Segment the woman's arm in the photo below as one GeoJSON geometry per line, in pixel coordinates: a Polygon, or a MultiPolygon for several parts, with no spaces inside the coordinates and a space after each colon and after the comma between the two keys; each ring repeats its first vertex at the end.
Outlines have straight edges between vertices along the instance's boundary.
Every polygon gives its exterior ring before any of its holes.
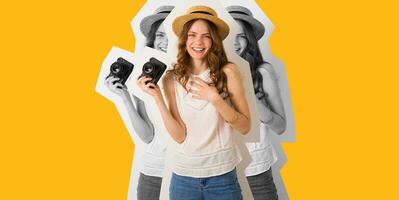
{"type": "Polygon", "coordinates": [[[163,82],[165,97],[168,103],[169,109],[168,109],[161,92],[159,86],[152,83],[145,84],[145,82],[150,81],[152,78],[144,77],[140,78],[137,83],[144,91],[153,96],[156,102],[161,114],[164,123],[166,128],[173,139],[178,143],[183,143],[186,137],[186,130],[185,125],[178,112],[175,96],[174,81],[171,73],[167,73],[163,79],[163,82]]]}
{"type": "Polygon", "coordinates": [[[280,89],[279,89],[277,76],[274,70],[272,65],[268,64],[264,64],[258,68],[258,70],[262,76],[263,81],[262,84],[264,92],[267,93],[267,98],[265,103],[264,103],[257,99],[260,117],[261,121],[269,127],[278,134],[282,134],[286,128],[286,119],[282,99],[280,93],[280,89]],[[264,104],[267,103],[267,105],[264,104]]]}
{"type": "Polygon", "coordinates": [[[215,107],[224,120],[241,133],[244,134],[248,133],[251,125],[249,108],[244,92],[243,83],[236,65],[232,64],[227,64],[223,69],[227,77],[227,89],[228,89],[230,98],[233,104],[234,108],[229,105],[218,93],[214,86],[210,86],[205,82],[199,78],[195,78],[193,88],[197,88],[188,90],[194,94],[193,98],[201,99],[210,101],[215,107]]]}
{"type": "Polygon", "coordinates": [[[149,143],[150,142],[151,142],[154,136],[155,132],[154,126],[153,125],[147,113],[147,112],[144,101],[143,101],[134,95],[132,95],[135,102],[137,111],[139,115],[146,123],[149,127],[149,130],[151,134],[148,134],[149,143]]]}
{"type": "MultiPolygon", "coordinates": [[[[149,119],[145,110],[144,105],[139,105],[141,104],[136,101],[137,109],[137,111],[133,104],[130,96],[128,92],[122,97],[122,98],[127,110],[128,116],[129,114],[130,121],[136,132],[136,133],[144,143],[148,144],[153,140],[154,134],[154,130],[152,124],[149,119]]],[[[138,98],[134,96],[134,98],[138,99],[138,98]]]]}
{"type": "Polygon", "coordinates": [[[137,110],[134,106],[130,95],[127,90],[126,86],[116,81],[120,78],[110,77],[105,80],[105,84],[111,91],[115,93],[121,97],[126,108],[131,123],[136,133],[143,142],[148,144],[153,140],[154,134],[153,127],[149,119],[145,110],[144,104],[137,101],[142,101],[134,96],[136,100],[137,110]]]}

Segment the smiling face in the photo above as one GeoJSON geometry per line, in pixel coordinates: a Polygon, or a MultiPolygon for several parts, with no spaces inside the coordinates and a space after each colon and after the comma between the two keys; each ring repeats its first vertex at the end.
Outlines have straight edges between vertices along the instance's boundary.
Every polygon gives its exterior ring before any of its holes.
{"type": "Polygon", "coordinates": [[[167,36],[165,32],[164,25],[162,22],[158,28],[155,33],[154,48],[161,51],[166,52],[167,50],[168,44],[168,40],[167,36]]]}
{"type": "Polygon", "coordinates": [[[235,38],[234,45],[235,50],[238,55],[242,56],[242,55],[248,44],[248,40],[243,28],[244,26],[243,22],[239,20],[236,20],[236,21],[239,25],[239,29],[235,38]]]}
{"type": "Polygon", "coordinates": [[[195,21],[187,32],[186,49],[191,58],[200,60],[204,59],[212,45],[212,38],[210,33],[209,30],[208,22],[200,19],[200,20],[195,21]]]}

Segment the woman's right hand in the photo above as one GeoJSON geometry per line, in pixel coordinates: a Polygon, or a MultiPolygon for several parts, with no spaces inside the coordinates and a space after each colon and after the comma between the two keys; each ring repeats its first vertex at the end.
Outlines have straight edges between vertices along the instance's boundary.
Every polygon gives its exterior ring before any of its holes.
{"type": "Polygon", "coordinates": [[[128,87],[117,81],[121,79],[120,78],[112,76],[105,78],[105,83],[106,87],[114,93],[121,97],[123,97],[127,95],[128,93],[127,88],[128,87]]]}
{"type": "Polygon", "coordinates": [[[137,81],[137,85],[145,92],[155,98],[155,100],[161,100],[162,98],[162,94],[159,86],[150,82],[151,83],[147,83],[152,80],[152,78],[144,76],[142,77],[140,77],[137,81]]]}

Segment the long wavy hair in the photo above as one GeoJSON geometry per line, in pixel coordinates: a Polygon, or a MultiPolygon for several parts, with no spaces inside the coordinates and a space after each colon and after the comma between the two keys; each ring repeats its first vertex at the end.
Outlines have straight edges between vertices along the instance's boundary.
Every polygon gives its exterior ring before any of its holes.
{"type": "MultiPolygon", "coordinates": [[[[227,82],[227,78],[226,74],[222,70],[223,66],[229,63],[223,45],[222,41],[217,31],[217,27],[210,21],[204,20],[208,23],[208,28],[212,41],[212,45],[205,56],[206,61],[208,66],[210,70],[210,78],[212,82],[215,86],[222,97],[227,98],[228,96],[227,82]]],[[[171,70],[175,75],[177,79],[185,89],[188,81],[191,68],[191,57],[188,53],[186,47],[187,36],[188,32],[195,21],[204,19],[194,19],[184,24],[183,29],[178,41],[178,47],[177,62],[172,70],[171,70]]]]}
{"type": "Polygon", "coordinates": [[[258,70],[259,67],[263,64],[268,63],[263,60],[263,59],[258,43],[254,34],[254,32],[252,26],[246,22],[242,20],[238,20],[241,21],[244,26],[242,27],[247,39],[247,45],[243,52],[240,56],[248,62],[250,66],[250,70],[251,72],[254,89],[256,95],[259,99],[263,97],[267,97],[267,93],[264,92],[263,85],[263,80],[262,76],[258,70]]]}
{"type": "Polygon", "coordinates": [[[153,23],[149,32],[149,37],[146,38],[146,46],[149,47],[154,48],[154,44],[156,36],[156,32],[162,23],[163,23],[164,19],[160,20],[159,20],[153,23]]]}

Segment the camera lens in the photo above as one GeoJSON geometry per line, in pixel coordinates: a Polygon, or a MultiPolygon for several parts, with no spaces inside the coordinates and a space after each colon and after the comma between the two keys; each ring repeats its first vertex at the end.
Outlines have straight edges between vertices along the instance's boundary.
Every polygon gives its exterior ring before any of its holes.
{"type": "Polygon", "coordinates": [[[122,66],[117,63],[113,63],[115,64],[112,64],[111,69],[111,71],[113,74],[117,74],[122,70],[122,66]]]}
{"type": "Polygon", "coordinates": [[[152,64],[148,63],[146,63],[143,68],[143,72],[146,74],[151,74],[154,70],[154,66],[152,64]]]}

